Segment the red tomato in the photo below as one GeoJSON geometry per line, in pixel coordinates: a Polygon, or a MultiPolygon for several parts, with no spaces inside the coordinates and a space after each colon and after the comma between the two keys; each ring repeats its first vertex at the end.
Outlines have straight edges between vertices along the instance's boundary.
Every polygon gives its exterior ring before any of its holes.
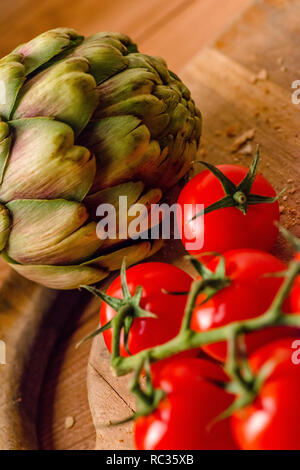
{"type": "MultiPolygon", "coordinates": [[[[177,219],[178,225],[182,230],[182,241],[187,250],[192,254],[212,251],[222,253],[228,250],[239,248],[255,248],[267,251],[271,249],[277,237],[278,230],[273,221],[279,221],[279,207],[278,202],[249,205],[246,216],[237,207],[228,207],[214,211],[191,220],[195,214],[192,209],[184,210],[184,205],[203,204],[205,208],[225,197],[225,192],[219,180],[209,170],[205,170],[190,180],[180,193],[178,203],[181,208],[182,216],[177,211],[177,219]],[[204,240],[203,246],[189,248],[188,245],[194,242],[204,240]]],[[[236,185],[240,183],[246,175],[249,169],[238,165],[218,165],[217,167],[236,185]]],[[[270,184],[262,175],[258,174],[255,179],[250,193],[270,197],[274,197],[276,193],[270,184]]]]}
{"type": "Polygon", "coordinates": [[[300,362],[300,339],[296,339],[295,337],[287,337],[269,343],[263,346],[253,353],[249,361],[252,369],[256,374],[266,362],[270,360],[272,361],[273,369],[272,373],[269,377],[269,379],[276,379],[281,375],[289,375],[297,376],[300,372],[299,366],[300,362]]]}
{"type": "Polygon", "coordinates": [[[179,360],[189,358],[198,358],[205,359],[211,362],[211,358],[200,348],[196,348],[196,349],[187,350],[174,355],[170,357],[156,362],[152,364],[151,363],[151,367],[152,379],[155,381],[162,369],[163,369],[169,364],[174,362],[174,360],[179,360]]]}
{"type": "MultiPolygon", "coordinates": [[[[188,274],[173,265],[155,262],[149,262],[132,267],[127,270],[127,281],[130,292],[133,295],[137,286],[141,285],[143,288],[143,292],[140,304],[142,308],[157,315],[158,318],[135,318],[131,327],[128,340],[129,351],[134,354],[144,349],[164,343],[176,336],[179,331],[186,302],[188,296],[182,295],[176,296],[163,293],[162,288],[170,292],[181,291],[188,292],[192,279],[188,274]]],[[[116,314],[115,310],[103,302],[100,311],[100,323],[103,326],[113,318],[116,314]]],[[[121,280],[119,275],[112,283],[107,291],[108,295],[118,298],[122,298],[121,280]]],[[[111,351],[112,341],[112,330],[110,329],[103,333],[105,342],[109,351],[111,351]]],[[[121,356],[129,356],[124,347],[124,340],[122,335],[121,340],[121,356]]]]}
{"type": "MultiPolygon", "coordinates": [[[[208,301],[202,305],[198,305],[206,298],[201,294],[197,300],[197,305],[194,310],[191,325],[192,329],[198,331],[206,331],[236,321],[252,318],[263,314],[270,306],[283,280],[277,277],[262,277],[268,273],[280,272],[286,270],[286,266],[274,256],[268,253],[252,249],[239,249],[224,253],[226,269],[226,274],[231,280],[231,284],[218,292],[208,301]]],[[[247,335],[246,342],[248,353],[267,342],[281,337],[299,334],[299,330],[285,327],[273,327],[247,335]]],[[[227,345],[223,342],[202,347],[206,352],[213,357],[224,362],[226,358],[227,345]]],[[[208,262],[207,267],[214,271],[219,261],[219,256],[208,262]]],[[[289,301],[285,301],[285,310],[289,312],[290,308],[289,301]]]]}
{"type": "Polygon", "coordinates": [[[167,395],[161,402],[157,410],[150,415],[138,418],[135,423],[135,442],[138,450],[177,450],[220,449],[236,449],[230,427],[230,419],[223,420],[213,424],[213,420],[231,405],[234,397],[212,382],[217,381],[223,382],[228,380],[221,367],[209,361],[191,358],[183,360],[176,360],[166,365],[154,379],[154,385],[164,390],[167,395]]]}
{"type": "MultiPolygon", "coordinates": [[[[272,343],[256,351],[250,360],[250,364],[255,372],[267,361],[273,360],[275,368],[262,387],[254,402],[250,405],[235,412],[231,419],[233,433],[241,449],[250,450],[300,450],[300,402],[299,398],[300,392],[300,359],[293,363],[295,351],[292,347],[296,340],[291,338],[272,343]]],[[[300,341],[297,349],[300,351],[300,341]]]]}

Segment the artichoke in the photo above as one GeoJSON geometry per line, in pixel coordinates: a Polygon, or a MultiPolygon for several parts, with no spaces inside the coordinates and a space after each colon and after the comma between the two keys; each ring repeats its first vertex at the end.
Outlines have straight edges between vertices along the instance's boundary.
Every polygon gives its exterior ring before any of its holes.
{"type": "Polygon", "coordinates": [[[129,265],[142,260],[159,248],[159,242],[123,240],[100,240],[96,234],[95,207],[102,202],[115,204],[120,195],[128,196],[128,206],[142,202],[148,206],[159,201],[168,188],[174,185],[185,175],[195,157],[201,133],[201,116],[190,96],[190,92],[175,74],[170,72],[162,59],[139,53],[136,46],[127,36],[116,33],[98,33],[86,39],[70,29],[60,28],[49,31],[22,45],[0,60],[0,99],[0,248],[2,256],[17,272],[30,279],[52,288],[69,289],[99,281],[120,266],[125,255],[129,265]]]}

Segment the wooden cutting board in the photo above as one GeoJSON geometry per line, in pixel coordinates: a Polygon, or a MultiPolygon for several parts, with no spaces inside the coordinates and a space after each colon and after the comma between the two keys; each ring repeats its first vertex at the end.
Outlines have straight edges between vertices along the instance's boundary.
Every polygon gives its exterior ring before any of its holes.
{"type": "MultiPolygon", "coordinates": [[[[299,219],[300,133],[300,106],[292,103],[292,83],[300,78],[300,0],[266,0],[257,2],[244,13],[221,37],[192,60],[181,75],[184,81],[190,88],[197,104],[203,113],[204,123],[202,146],[200,153],[201,159],[206,159],[215,164],[231,162],[249,165],[251,158],[249,147],[254,152],[256,144],[260,143],[262,159],[260,163],[260,170],[273,184],[278,192],[287,186],[285,195],[280,202],[283,225],[299,235],[299,219]],[[250,130],[254,130],[254,137],[235,151],[237,139],[250,130]]],[[[132,424],[108,428],[107,423],[111,420],[119,420],[131,414],[134,408],[134,402],[127,389],[128,377],[116,378],[112,376],[109,364],[109,356],[101,338],[97,337],[93,342],[88,367],[87,380],[90,406],[96,431],[96,449],[133,449],[132,424]]],[[[179,243],[170,243],[159,255],[159,260],[170,261],[182,267],[183,250],[179,243]]],[[[284,260],[288,260],[292,253],[289,247],[280,236],[273,252],[284,260]]]]}

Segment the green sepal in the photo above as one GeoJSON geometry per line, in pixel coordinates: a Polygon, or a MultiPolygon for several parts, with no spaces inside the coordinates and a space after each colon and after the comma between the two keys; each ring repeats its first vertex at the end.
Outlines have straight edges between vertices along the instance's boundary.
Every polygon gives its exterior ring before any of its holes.
{"type": "Polygon", "coordinates": [[[197,213],[191,220],[195,220],[198,216],[205,215],[216,210],[224,208],[237,206],[237,202],[232,198],[234,197],[227,195],[229,196],[226,196],[222,199],[210,205],[197,213]]]}
{"type": "MultiPolygon", "coordinates": [[[[127,311],[125,316],[122,320],[122,328],[124,332],[124,345],[128,354],[131,355],[128,345],[128,340],[131,327],[135,318],[157,318],[157,316],[151,312],[143,309],[139,306],[142,295],[142,287],[137,285],[133,297],[131,294],[128,286],[126,274],[126,258],[124,256],[120,272],[123,299],[119,299],[108,295],[93,287],[85,285],[79,286],[85,289],[101,299],[116,311],[117,315],[122,312],[125,308],[127,311]]],[[[114,324],[112,320],[105,325],[92,333],[82,340],[79,344],[103,332],[110,328],[114,328],[114,324]]]]}
{"type": "Polygon", "coordinates": [[[247,174],[240,184],[236,187],[236,191],[241,191],[245,194],[248,195],[250,192],[253,185],[254,180],[257,174],[257,168],[260,156],[259,146],[258,145],[256,153],[252,162],[250,166],[249,170],[247,174]]]}
{"type": "Polygon", "coordinates": [[[207,167],[216,177],[219,180],[223,187],[226,194],[229,195],[233,196],[237,189],[236,185],[220,170],[215,166],[209,163],[202,161],[199,162],[203,164],[203,165],[207,167]]]}
{"type": "Polygon", "coordinates": [[[204,215],[217,210],[229,207],[235,207],[241,211],[245,215],[248,209],[248,205],[252,205],[264,203],[273,203],[277,201],[285,190],[284,190],[274,197],[269,197],[250,193],[252,187],[257,174],[257,169],[260,156],[259,147],[258,147],[248,172],[239,185],[235,185],[224,173],[215,166],[203,161],[198,162],[207,167],[216,177],[220,182],[225,192],[225,197],[203,209],[194,216],[191,221],[202,215],[204,215]]]}
{"type": "Polygon", "coordinates": [[[126,352],[130,355],[131,355],[131,351],[130,353],[128,342],[130,330],[134,319],[130,316],[127,316],[124,321],[124,329],[123,327],[124,333],[124,345],[126,352]]]}
{"type": "Polygon", "coordinates": [[[95,288],[91,286],[89,286],[83,285],[79,287],[87,290],[99,298],[110,306],[116,311],[121,307],[122,301],[119,299],[110,296],[95,288]]]}
{"type": "Polygon", "coordinates": [[[210,300],[216,293],[224,288],[229,286],[231,282],[230,278],[226,277],[226,271],[225,260],[223,256],[216,253],[210,253],[220,257],[220,260],[217,266],[215,271],[211,271],[207,266],[198,259],[193,257],[188,257],[191,263],[195,269],[202,279],[199,281],[198,288],[198,294],[204,294],[205,296],[204,300],[196,305],[198,306],[202,305],[210,300]]]}
{"type": "Polygon", "coordinates": [[[192,256],[186,256],[186,259],[188,259],[199,275],[203,278],[210,278],[213,274],[213,273],[210,269],[205,266],[205,264],[200,262],[200,260],[192,256]]]}
{"type": "Polygon", "coordinates": [[[126,273],[126,257],[124,257],[123,260],[120,272],[121,282],[123,298],[125,300],[127,300],[131,298],[131,295],[128,287],[126,273]]]}
{"type": "Polygon", "coordinates": [[[248,205],[253,205],[263,203],[273,203],[277,201],[282,195],[286,190],[286,188],[284,188],[277,196],[271,197],[254,194],[249,194],[247,197],[247,201],[248,205]]]}
{"type": "Polygon", "coordinates": [[[111,320],[104,325],[104,326],[99,328],[86,336],[82,339],[76,344],[75,349],[79,348],[83,343],[91,339],[109,329],[112,327],[111,320]]]}
{"type": "Polygon", "coordinates": [[[212,426],[218,422],[228,418],[236,411],[250,405],[254,400],[258,394],[260,390],[266,381],[273,371],[276,364],[273,359],[265,363],[261,368],[258,373],[254,378],[252,383],[248,391],[245,388],[241,391],[236,382],[230,382],[225,388],[228,393],[237,394],[241,393],[228,408],[213,420],[213,422],[209,425],[212,426]]]}

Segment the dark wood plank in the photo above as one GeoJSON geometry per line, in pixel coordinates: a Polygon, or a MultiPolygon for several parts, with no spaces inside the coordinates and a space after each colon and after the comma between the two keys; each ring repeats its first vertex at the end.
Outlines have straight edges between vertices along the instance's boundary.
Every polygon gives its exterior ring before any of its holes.
{"type": "Polygon", "coordinates": [[[34,0],[23,0],[23,7],[21,4],[22,0],[19,0],[19,8],[14,11],[10,8],[4,18],[0,17],[1,36],[0,51],[0,57],[13,49],[19,44],[27,41],[46,30],[58,27],[71,27],[86,35],[101,31],[120,31],[130,35],[137,40],[140,35],[151,34],[157,23],[159,23],[179,8],[194,0],[175,0],[163,2],[159,0],[126,0],[114,0],[110,1],[104,0],[63,0],[45,0],[41,2],[34,0]]]}

